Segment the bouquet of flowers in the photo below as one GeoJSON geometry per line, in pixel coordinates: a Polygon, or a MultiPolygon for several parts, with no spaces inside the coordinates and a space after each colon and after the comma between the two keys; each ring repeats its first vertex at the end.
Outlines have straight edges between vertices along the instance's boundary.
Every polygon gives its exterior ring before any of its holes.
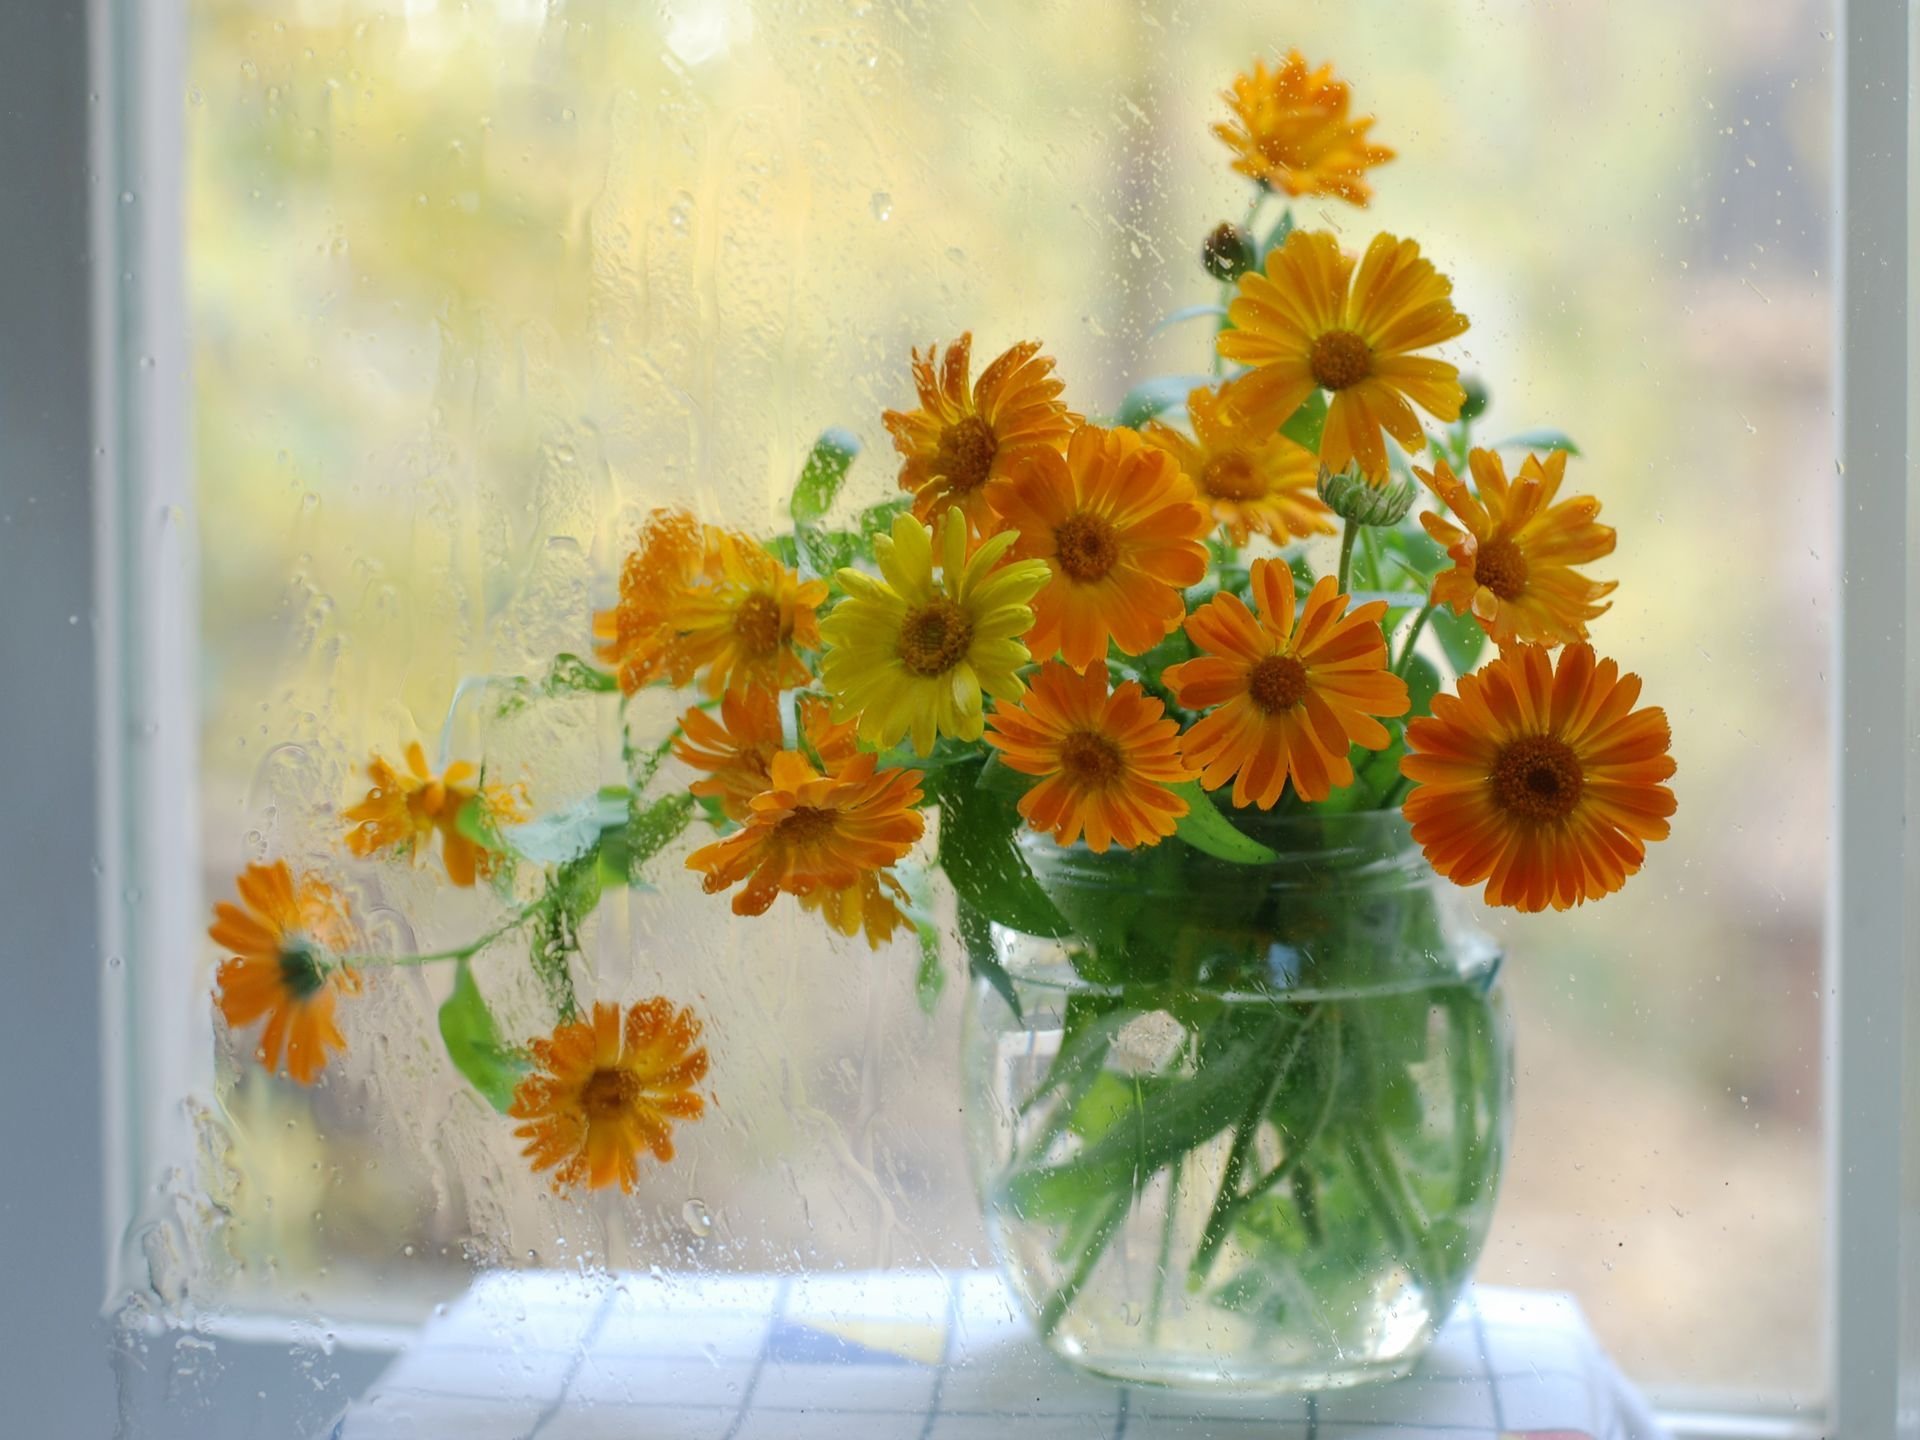
{"type": "MultiPolygon", "coordinates": [[[[674,1126],[700,1117],[709,1062],[698,1017],[666,996],[585,1003],[576,990],[581,924],[609,890],[659,878],[660,859],[690,825],[711,833],[684,860],[741,917],[797,906],[876,948],[912,930],[927,1004],[940,993],[943,874],[974,972],[1019,1010],[1007,936],[1047,937],[1103,996],[1071,1014],[1044,1088],[1052,1118],[1003,1180],[1011,1206],[1049,1221],[1066,1292],[1041,1307],[1056,1323],[1144,1182],[1217,1140],[1231,1149],[1193,1267],[1201,1285],[1232,1229],[1248,1244],[1323,1244],[1342,1183],[1283,1156],[1348,1114],[1344,1094],[1380,1096],[1415,1039],[1320,1007],[1210,1008],[1206,987],[1285,991],[1264,967],[1275,932],[1311,914],[1314,934],[1374,943],[1335,907],[1259,911],[1275,823],[1400,810],[1433,872],[1501,907],[1562,910],[1620,889],[1674,812],[1667,720],[1587,637],[1614,586],[1582,571],[1615,547],[1592,495],[1565,493],[1575,445],[1552,431],[1478,443],[1488,392],[1435,351],[1469,329],[1445,273],[1412,239],[1376,234],[1353,254],[1333,232],[1300,225],[1289,200],[1308,195],[1365,207],[1371,170],[1390,158],[1331,71],[1294,55],[1236,78],[1219,133],[1251,186],[1247,212],[1200,247],[1220,297],[1174,318],[1210,331],[1210,374],[1146,379],[1101,423],[1077,413],[1040,342],[1013,343],[974,373],[971,335],[912,354],[910,404],[881,416],[900,461],[893,495],[847,500],[859,442],[829,429],[799,469],[783,534],[753,537],[665,508],[646,520],[585,654],[485,691],[502,710],[599,693],[623,715],[624,775],[569,804],[410,743],[400,765],[375,754],[338,839],[359,861],[418,862],[437,849],[449,883],[490,889],[498,919],[466,945],[432,953],[374,954],[337,879],[277,862],[249,864],[215,914],[218,1009],[265,1067],[310,1085],[345,1042],[336,1012],[389,966],[446,965],[453,979],[438,1018],[449,1062],[502,1114],[553,1187],[635,1186],[645,1157],[672,1159],[674,1126]],[[1222,897],[1218,925],[1259,943],[1196,955],[1169,941],[1163,918],[1099,901],[1085,867],[1120,860],[1154,866],[1140,893],[1222,897]],[[1157,1093],[1116,1101],[1096,1077],[1126,1021],[1165,1010],[1177,1021],[1179,1064],[1157,1093]],[[489,970],[525,963],[553,1012],[550,1034],[508,1036],[487,996],[489,970]],[[684,692],[684,711],[666,733],[640,732],[628,702],[656,687],[684,692]],[[1119,1104],[1157,1118],[1160,1138],[1107,1164],[1119,1104]]],[[[1364,1189],[1387,1192],[1408,1255],[1443,1251],[1387,1146],[1356,1143],[1364,1189]]]]}

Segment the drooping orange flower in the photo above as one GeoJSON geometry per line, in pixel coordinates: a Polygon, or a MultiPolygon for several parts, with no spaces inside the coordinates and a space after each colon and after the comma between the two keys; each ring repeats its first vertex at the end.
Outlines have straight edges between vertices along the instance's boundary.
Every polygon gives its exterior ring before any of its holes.
{"type": "Polygon", "coordinates": [[[1454,365],[1413,353],[1460,335],[1469,323],[1451,304],[1451,282],[1420,254],[1417,243],[1384,234],[1374,237],[1357,269],[1329,231],[1296,231],[1266,259],[1265,273],[1250,271],[1238,279],[1238,295],[1229,305],[1230,328],[1219,332],[1218,354],[1252,368],[1228,384],[1222,398],[1237,422],[1257,431],[1277,429],[1318,387],[1331,394],[1319,450],[1320,463],[1338,473],[1357,460],[1365,474],[1384,483],[1389,471],[1382,429],[1409,451],[1425,445],[1414,403],[1445,422],[1457,419],[1465,396],[1454,365]]]}
{"type": "Polygon", "coordinates": [[[1542,645],[1515,645],[1457,683],[1458,696],[1436,695],[1430,717],[1410,721],[1401,773],[1418,783],[1402,805],[1413,835],[1438,873],[1467,888],[1485,882],[1486,902],[1527,911],[1560,910],[1611,894],[1642,867],[1646,843],[1666,838],[1677,801],[1665,782],[1675,773],[1667,717],[1658,706],[1635,708],[1642,682],[1610,659],[1597,662],[1591,646],[1574,642],[1554,656],[1542,645]]]}
{"type": "Polygon", "coordinates": [[[432,772],[419,741],[406,748],[407,771],[402,772],[376,753],[366,767],[372,786],[363,800],[343,813],[352,824],[346,837],[349,850],[361,858],[383,853],[409,856],[418,862],[436,829],[442,837],[443,861],[452,883],[465,887],[493,873],[500,856],[459,831],[458,824],[462,811],[477,799],[488,825],[519,823],[527,817],[522,786],[479,785],[477,768],[466,762],[455,762],[439,777],[432,772]]]}
{"type": "Polygon", "coordinates": [[[298,1084],[313,1084],[332,1051],[347,1047],[333,1016],[338,995],[360,993],[362,980],[342,959],[351,949],[354,932],[346,900],[318,877],[306,873],[296,879],[284,860],[269,865],[249,864],[235,880],[242,907],[223,901],[214,906],[215,919],[208,933],[217,945],[233,953],[217,970],[218,1006],[228,1026],[239,1027],[267,1016],[254,1055],[269,1072],[278,1068],[284,1050],[286,1071],[298,1084]]]}
{"type": "Polygon", "coordinates": [[[987,366],[969,394],[971,332],[947,347],[943,360],[936,345],[913,352],[912,371],[920,406],[911,412],[885,411],[882,418],[903,460],[898,485],[914,494],[913,514],[929,526],[952,506],[960,507],[974,536],[987,536],[1001,529],[1001,520],[989,506],[987,483],[1008,474],[1021,458],[1037,451],[1058,452],[1080,419],[1059,398],[1065,386],[1053,373],[1053,359],[1040,355],[1040,342],[1028,341],[1012,346],[987,366]]]}
{"type": "Polygon", "coordinates": [[[708,774],[688,787],[693,796],[716,798],[727,818],[745,821],[752,798],[767,788],[772,758],[785,745],[777,695],[767,691],[753,691],[743,695],[726,694],[721,702],[719,719],[698,706],[688,710],[680,720],[681,733],[672,740],[672,753],[683,762],[708,774]]]}
{"type": "Polygon", "coordinates": [[[693,1013],[659,996],[631,1005],[623,1022],[619,1006],[596,1001],[589,1019],[563,1023],[547,1038],[533,1040],[529,1046],[537,1069],[517,1085],[508,1115],[529,1122],[514,1129],[535,1174],[556,1167],[551,1183],[555,1193],[582,1183],[595,1190],[618,1183],[629,1194],[639,1179],[639,1155],[647,1150],[662,1164],[674,1159],[672,1124],[701,1118],[705,1100],[694,1088],[708,1071],[708,1053],[696,1044],[703,1028],[693,1013]]]}
{"type": "Polygon", "coordinates": [[[1389,733],[1374,717],[1402,716],[1410,706],[1406,683],[1386,669],[1387,647],[1380,624],[1387,602],[1368,602],[1347,613],[1348,597],[1337,592],[1334,577],[1322,576],[1296,614],[1293,577],[1286,564],[1260,558],[1250,571],[1257,616],[1232,592],[1222,592],[1187,619],[1187,634],[1206,655],[1167,668],[1163,676],[1182,708],[1209,711],[1182,736],[1181,753],[1210,791],[1234,779],[1233,804],[1269,809],[1277,802],[1290,776],[1301,798],[1318,802],[1354,778],[1348,754],[1351,744],[1378,750],[1390,743],[1389,733]]]}
{"type": "Polygon", "coordinates": [[[887,943],[906,920],[899,906],[907,901],[907,892],[889,869],[865,871],[856,883],[838,888],[818,888],[798,897],[803,908],[821,914],[836,931],[849,937],[864,934],[870,947],[877,950],[887,943]]]}
{"type": "Polygon", "coordinates": [[[1085,426],[1074,432],[1064,456],[1048,451],[1034,454],[1011,475],[989,487],[992,504],[1019,533],[1012,554],[1019,559],[1044,559],[1052,576],[1034,599],[1034,622],[1025,643],[1037,659],[1059,652],[1077,669],[1106,657],[1110,640],[1126,654],[1141,654],[1179,626],[1184,615],[1183,589],[1204,577],[1208,560],[1202,538],[1212,521],[1169,453],[1148,445],[1132,430],[1085,426]]]}
{"type": "Polygon", "coordinates": [[[1114,843],[1125,849],[1154,844],[1173,832],[1190,807],[1171,787],[1195,778],[1181,758],[1178,724],[1165,716],[1161,700],[1145,695],[1139,682],[1129,680],[1110,693],[1105,667],[1093,667],[1082,673],[1056,659],[1038,670],[1021,704],[998,704],[990,716],[987,739],[1011,769],[1040,778],[1020,799],[1018,809],[1035,831],[1049,832],[1062,847],[1082,838],[1091,849],[1102,854],[1114,843]]]}
{"type": "Polygon", "coordinates": [[[1566,451],[1552,451],[1544,463],[1530,454],[1510,485],[1501,458],[1491,450],[1473,449],[1467,458],[1479,491],[1477,499],[1441,459],[1433,471],[1413,471],[1465,526],[1464,530],[1433,513],[1422,513],[1420,522],[1456,563],[1433,581],[1432,598],[1462,615],[1470,610],[1499,646],[1518,641],[1554,645],[1587,639],[1587,624],[1611,607],[1603,601],[1618,583],[1590,581],[1571,567],[1609,555],[1615,547],[1615,530],[1596,523],[1601,503],[1593,496],[1577,496],[1555,503],[1566,469],[1566,451]]]}
{"type": "Polygon", "coordinates": [[[681,512],[656,512],[642,534],[642,543],[623,566],[620,601],[594,618],[598,655],[616,666],[621,689],[628,695],[663,675],[677,686],[688,685],[701,670],[700,685],[707,695],[763,689],[776,691],[807,683],[812,674],[798,652],[819,647],[816,610],[829,593],[824,580],[805,581],[748,537],[710,526],[698,526],[681,512]],[[690,561],[689,531],[698,536],[697,560],[690,561]]]}
{"type": "Polygon", "coordinates": [[[1395,158],[1392,150],[1366,140],[1373,118],[1350,118],[1348,85],[1335,78],[1331,64],[1311,70],[1299,51],[1293,49],[1273,71],[1257,60],[1251,74],[1238,75],[1226,95],[1235,122],[1215,124],[1212,129],[1235,153],[1233,169],[1290,196],[1334,196],[1364,207],[1372,196],[1364,174],[1369,168],[1395,158]]]}
{"type": "Polygon", "coordinates": [[[744,828],[688,856],[687,867],[704,872],[703,889],[712,894],[747,880],[732,902],[734,914],[763,914],[782,890],[802,897],[819,889],[843,889],[859,882],[864,872],[880,869],[901,858],[921,835],[925,822],[914,806],[921,797],[916,770],[907,769],[876,770],[877,757],[870,752],[853,755],[835,773],[822,776],[800,751],[780,751],[772,761],[769,788],[752,800],[744,828]]]}
{"type": "Polygon", "coordinates": [[[1193,439],[1155,419],[1142,427],[1143,438],[1170,454],[1237,547],[1257,532],[1278,544],[1335,531],[1331,513],[1317,495],[1318,456],[1274,429],[1251,429],[1226,410],[1217,391],[1204,387],[1189,392],[1187,408],[1193,439]]]}
{"type": "Polygon", "coordinates": [[[704,526],[683,510],[656,509],[642,527],[637,548],[626,557],[620,577],[619,600],[613,609],[596,613],[592,622],[597,654],[615,667],[622,692],[631,695],[667,672],[677,630],[675,619],[682,597],[702,580],[706,548],[704,526]]]}

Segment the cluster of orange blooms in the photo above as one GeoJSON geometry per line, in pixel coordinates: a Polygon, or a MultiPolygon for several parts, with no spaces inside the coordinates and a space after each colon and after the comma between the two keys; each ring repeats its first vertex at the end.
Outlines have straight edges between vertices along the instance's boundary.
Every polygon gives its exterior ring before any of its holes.
{"type": "MultiPolygon", "coordinates": [[[[1254,558],[1243,595],[1222,586],[1188,610],[1188,592],[1209,576],[1208,538],[1284,547],[1336,532],[1324,477],[1348,471],[1372,487],[1390,483],[1388,441],[1424,456],[1428,439],[1416,411],[1453,423],[1466,399],[1455,365],[1426,352],[1467,331],[1447,280],[1412,240],[1378,234],[1356,258],[1328,231],[1293,230],[1256,265],[1240,267],[1216,349],[1233,376],[1186,396],[1187,431],[1152,419],[1137,429],[1090,424],[1063,400],[1064,385],[1037,341],[1013,345],[972,377],[971,336],[912,355],[915,408],[884,413],[910,501],[872,543],[874,566],[807,578],[754,540],[671,509],[654,513],[620,574],[618,603],[594,618],[596,649],[626,695],[657,683],[699,689],[671,743],[725,833],[686,859],[741,914],[763,914],[783,892],[877,947],[899,928],[909,899],[895,868],[923,836],[923,758],[941,744],[982,743],[1028,782],[1017,808],[1033,830],[1100,851],[1161,843],[1209,790],[1266,810],[1289,791],[1313,803],[1355,780],[1351,752],[1385,749],[1411,695],[1389,658],[1385,600],[1356,604],[1325,574],[1300,593],[1285,557],[1254,558]],[[1183,629],[1192,655],[1157,671],[1185,726],[1125,667],[1183,629]],[[1326,404],[1315,450],[1281,429],[1318,392],[1326,404]]],[[[1492,450],[1472,450],[1467,483],[1443,458],[1413,472],[1438,504],[1419,519],[1453,562],[1431,582],[1430,602],[1480,622],[1499,654],[1404,724],[1405,815],[1435,869],[1500,906],[1562,909],[1618,890],[1674,811],[1667,720],[1586,638],[1613,587],[1576,569],[1614,548],[1591,496],[1561,497],[1567,453],[1530,454],[1512,477],[1492,450]]],[[[706,1057],[692,1016],[657,998],[621,1012],[604,1004],[530,1047],[534,1069],[514,1096],[531,1160],[564,1182],[632,1186],[638,1150],[671,1156],[670,1122],[698,1115],[706,1057]]],[[[258,1056],[306,1083],[340,1044],[332,1000],[357,987],[346,909],[330,886],[277,864],[241,876],[244,910],[223,903],[212,936],[235,955],[219,970],[220,1006],[234,1026],[267,1015],[258,1056]]],[[[1366,173],[1393,153],[1370,142],[1343,83],[1295,55],[1237,79],[1221,134],[1241,171],[1269,190],[1367,203],[1366,173]]],[[[522,815],[524,798],[456,766],[436,778],[416,745],[403,772],[375,758],[370,796],[349,812],[353,853],[422,853],[437,832],[453,882],[470,885],[493,859],[452,824],[469,802],[505,824],[522,815]]]]}

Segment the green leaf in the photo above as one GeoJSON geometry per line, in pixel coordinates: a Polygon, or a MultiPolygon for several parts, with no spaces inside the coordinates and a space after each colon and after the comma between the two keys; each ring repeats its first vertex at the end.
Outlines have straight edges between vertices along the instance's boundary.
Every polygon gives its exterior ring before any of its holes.
{"type": "Polygon", "coordinates": [[[1448,659],[1456,674],[1464,675],[1472,670],[1483,650],[1487,639],[1486,631],[1472,613],[1456,614],[1447,606],[1443,605],[1435,608],[1429,619],[1429,626],[1437,636],[1448,659]]]}
{"type": "Polygon", "coordinates": [[[496,1022],[477,985],[467,958],[457,962],[453,992],[438,1010],[438,1023],[444,1046],[453,1065],[494,1109],[504,1114],[511,1103],[514,1089],[529,1067],[523,1057],[502,1042],[496,1022]]]}
{"type": "Polygon", "coordinates": [[[791,569],[798,566],[798,547],[794,535],[790,533],[773,535],[762,542],[763,548],[785,566],[791,569]]]}
{"type": "Polygon", "coordinates": [[[1311,452],[1318,453],[1328,407],[1326,392],[1315,389],[1281,428],[1281,433],[1311,452]]]}
{"type": "Polygon", "coordinates": [[[1114,418],[1114,425],[1137,428],[1146,421],[1167,411],[1185,406],[1188,394],[1194,389],[1208,387],[1213,383],[1211,377],[1200,375],[1166,375],[1151,378],[1137,385],[1125,395],[1114,418]]]}
{"type": "Polygon", "coordinates": [[[910,494],[903,494],[867,507],[860,512],[857,518],[858,531],[866,539],[870,551],[872,540],[884,534],[890,534],[893,523],[896,518],[910,509],[914,497],[910,494]]]}
{"type": "Polygon", "coordinates": [[[1241,864],[1266,864],[1278,859],[1276,852],[1242,833],[1220,812],[1211,796],[1194,780],[1170,787],[1189,803],[1189,812],[1178,821],[1176,832],[1179,838],[1194,848],[1217,858],[1241,864]]]}
{"type": "Polygon", "coordinates": [[[570,961],[579,951],[579,924],[598,904],[604,881],[596,852],[591,851],[558,867],[533,918],[529,960],[561,1022],[577,1017],[579,1008],[571,976],[570,961]]]}
{"type": "Polygon", "coordinates": [[[821,434],[807,457],[791,497],[789,511],[796,524],[809,525],[819,520],[828,511],[861,447],[857,438],[839,428],[830,428],[821,434]]]}
{"type": "Polygon", "coordinates": [[[957,920],[959,932],[968,955],[969,973],[972,979],[985,981],[1005,1001],[1016,1021],[1024,1021],[1023,1007],[1011,976],[994,955],[990,920],[977,909],[963,903],[958,909],[957,920]]]}
{"type": "Polygon", "coordinates": [[[919,959],[915,982],[916,996],[922,1013],[930,1017],[935,1013],[946,984],[946,971],[942,959],[938,932],[930,923],[916,919],[914,926],[919,944],[919,959]]]}
{"type": "Polygon", "coordinates": [[[497,706],[497,716],[504,717],[524,710],[535,698],[550,698],[571,693],[612,693],[618,690],[618,679],[614,674],[601,669],[583,657],[569,653],[559,653],[552,661],[545,677],[536,683],[521,677],[507,683],[507,693],[497,706]]]}
{"type": "Polygon", "coordinates": [[[940,809],[938,860],[963,904],[981,916],[1027,934],[1058,938],[1072,933],[1019,852],[1013,838],[1022,821],[1012,803],[1002,796],[978,787],[978,771],[972,766],[957,765],[927,773],[940,809]]]}
{"type": "Polygon", "coordinates": [[[1407,667],[1405,675],[1410,695],[1409,715],[1421,716],[1430,715],[1432,698],[1442,689],[1442,678],[1437,668],[1423,656],[1415,655],[1407,667]]]}
{"type": "Polygon", "coordinates": [[[695,798],[684,792],[677,792],[656,799],[643,809],[636,804],[620,834],[626,857],[625,874],[629,880],[639,880],[641,867],[681,833],[692,819],[695,798]]]}
{"type": "Polygon", "coordinates": [[[1520,432],[1496,442],[1487,448],[1499,450],[1555,451],[1563,450],[1574,456],[1578,456],[1582,453],[1576,443],[1562,431],[1549,428],[1537,428],[1520,432]]]}

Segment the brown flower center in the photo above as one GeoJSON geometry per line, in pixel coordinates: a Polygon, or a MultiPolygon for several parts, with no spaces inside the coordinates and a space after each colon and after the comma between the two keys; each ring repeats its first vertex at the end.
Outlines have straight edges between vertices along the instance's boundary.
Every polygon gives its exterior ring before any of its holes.
{"type": "Polygon", "coordinates": [[[1268,488],[1265,480],[1243,451],[1231,450],[1210,460],[1203,469],[1200,479],[1201,490],[1211,498],[1230,500],[1250,500],[1264,497],[1268,488]]]}
{"type": "Polygon", "coordinates": [[[1501,750],[1494,763],[1491,776],[1496,801],[1511,814],[1539,823],[1561,820],[1575,808],[1584,787],[1583,769],[1573,748],[1563,741],[1550,735],[1532,735],[1512,741],[1501,750]]]}
{"type": "Polygon", "coordinates": [[[943,428],[939,439],[932,467],[934,474],[944,478],[950,492],[965,493],[977,489],[988,480],[998,446],[993,432],[986,422],[976,416],[967,416],[943,428]]]}
{"type": "Polygon", "coordinates": [[[924,677],[940,676],[950,670],[965,657],[972,637],[973,626],[965,611],[951,599],[941,596],[907,613],[903,621],[897,653],[904,666],[912,673],[924,677]]]}
{"type": "Polygon", "coordinates": [[[1060,769],[1068,779],[1085,788],[1103,788],[1120,776],[1124,768],[1124,758],[1117,745],[1103,734],[1079,730],[1068,735],[1062,742],[1059,757],[1060,769]]]}
{"type": "Polygon", "coordinates": [[[1496,539],[1480,545],[1475,559],[1474,578],[1478,584],[1490,590],[1500,599],[1509,601],[1517,599],[1524,591],[1528,575],[1527,561],[1519,546],[1511,539],[1496,539]]]}
{"type": "Polygon", "coordinates": [[[811,806],[798,806],[779,822],[776,828],[780,839],[791,845],[802,845],[824,838],[836,828],[838,812],[834,809],[811,806]]]}
{"type": "Polygon", "coordinates": [[[1104,518],[1082,511],[1069,517],[1055,530],[1056,557],[1062,571],[1072,580],[1082,583],[1092,583],[1104,578],[1116,564],[1119,552],[1113,528],[1104,518]]]}
{"type": "Polygon", "coordinates": [[[1258,662],[1250,672],[1248,683],[1250,696],[1256,706],[1268,715],[1294,708],[1306,695],[1310,688],[1306,667],[1293,655],[1273,655],[1258,662]]]}
{"type": "Polygon", "coordinates": [[[321,951],[302,936],[291,934],[284,938],[278,955],[282,985],[289,996],[297,1001],[304,1001],[319,991],[325,984],[326,974],[321,951]]]}
{"type": "Polygon", "coordinates": [[[1346,330],[1331,330],[1322,334],[1314,342],[1308,359],[1311,373],[1320,386],[1330,391],[1340,391],[1368,378],[1373,372],[1373,355],[1367,342],[1356,333],[1346,330]]]}
{"type": "Polygon", "coordinates": [[[581,1105],[590,1120],[608,1121],[619,1118],[629,1111],[641,1093],[641,1086],[637,1077],[627,1070],[618,1068],[596,1069],[582,1088],[581,1105]]]}
{"type": "Polygon", "coordinates": [[[733,632],[741,647],[748,655],[758,657],[769,656],[779,649],[785,637],[780,604],[775,598],[762,591],[754,591],[747,595],[736,608],[732,625],[733,632]]]}

